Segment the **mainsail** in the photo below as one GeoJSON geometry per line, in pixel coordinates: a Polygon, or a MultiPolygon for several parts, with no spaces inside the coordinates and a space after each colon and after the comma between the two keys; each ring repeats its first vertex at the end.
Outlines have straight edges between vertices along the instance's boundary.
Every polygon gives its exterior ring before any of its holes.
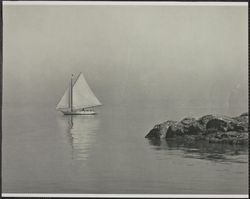
{"type": "Polygon", "coordinates": [[[84,77],[82,73],[80,73],[77,78],[72,85],[72,91],[70,92],[70,87],[66,90],[63,96],[59,102],[56,108],[57,109],[68,109],[70,108],[69,103],[70,98],[71,100],[70,93],[73,93],[72,94],[72,106],[73,110],[78,110],[84,108],[94,107],[97,106],[102,105],[90,88],[84,77]]]}

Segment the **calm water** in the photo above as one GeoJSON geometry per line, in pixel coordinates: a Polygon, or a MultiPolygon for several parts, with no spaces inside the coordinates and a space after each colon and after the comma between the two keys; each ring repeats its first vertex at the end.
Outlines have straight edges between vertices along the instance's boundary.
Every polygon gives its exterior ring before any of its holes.
{"type": "Polygon", "coordinates": [[[130,106],[126,108],[102,106],[98,110],[99,114],[95,116],[65,116],[55,111],[54,107],[49,107],[40,105],[34,106],[24,106],[4,106],[3,115],[3,128],[2,187],[4,193],[126,193],[156,193],[167,194],[200,193],[204,194],[221,193],[227,194],[234,193],[243,194],[248,193],[248,148],[244,147],[202,143],[192,144],[170,141],[150,141],[143,138],[155,124],[170,119],[180,119],[186,115],[198,116],[212,110],[182,109],[165,109],[155,106],[130,106]]]}

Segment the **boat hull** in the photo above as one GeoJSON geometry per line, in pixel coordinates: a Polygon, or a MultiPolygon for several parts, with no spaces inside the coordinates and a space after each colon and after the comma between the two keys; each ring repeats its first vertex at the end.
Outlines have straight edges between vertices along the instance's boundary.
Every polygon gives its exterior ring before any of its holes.
{"type": "Polygon", "coordinates": [[[95,115],[96,113],[96,112],[88,110],[84,111],[71,111],[73,112],[69,111],[63,111],[61,112],[65,115],[95,115]]]}

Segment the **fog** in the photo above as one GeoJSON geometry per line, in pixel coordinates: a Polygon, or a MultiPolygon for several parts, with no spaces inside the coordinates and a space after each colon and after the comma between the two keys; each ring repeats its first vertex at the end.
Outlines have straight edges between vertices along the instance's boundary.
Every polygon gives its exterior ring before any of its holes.
{"type": "Polygon", "coordinates": [[[54,108],[68,86],[71,73],[83,72],[89,85],[100,100],[105,106],[139,104],[157,104],[164,101],[175,106],[227,107],[230,111],[232,107],[240,112],[248,111],[248,21],[247,6],[185,6],[28,6],[15,6],[5,5],[3,9],[3,81],[4,103],[27,104],[43,104],[54,108]]]}

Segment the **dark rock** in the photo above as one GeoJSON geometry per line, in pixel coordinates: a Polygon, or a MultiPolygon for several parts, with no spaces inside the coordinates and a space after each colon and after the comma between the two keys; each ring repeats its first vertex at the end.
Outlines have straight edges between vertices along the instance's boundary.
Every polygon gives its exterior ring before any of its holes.
{"type": "Polygon", "coordinates": [[[232,130],[232,124],[235,123],[234,119],[231,118],[226,116],[220,115],[206,115],[198,119],[198,123],[204,127],[202,128],[209,129],[216,129],[220,131],[223,131],[232,130]]]}
{"type": "Polygon", "coordinates": [[[189,126],[188,129],[187,134],[192,135],[196,135],[201,134],[205,131],[205,127],[201,125],[198,121],[196,121],[192,123],[193,124],[189,126]]]}
{"type": "Polygon", "coordinates": [[[238,117],[235,117],[232,119],[236,120],[237,123],[235,124],[234,129],[236,131],[248,131],[249,120],[248,113],[244,113],[246,114],[242,114],[238,117]]]}
{"type": "Polygon", "coordinates": [[[249,117],[248,116],[248,112],[244,113],[243,112],[240,116],[240,117],[245,116],[249,117]]]}
{"type": "Polygon", "coordinates": [[[167,138],[171,138],[177,136],[192,135],[196,135],[204,131],[204,128],[197,122],[195,118],[185,118],[179,122],[174,124],[170,126],[169,127],[165,137],[167,138]]]}
{"type": "Polygon", "coordinates": [[[181,120],[180,123],[182,123],[184,125],[190,126],[192,123],[196,121],[196,119],[194,118],[185,118],[181,120]]]}
{"type": "Polygon", "coordinates": [[[166,137],[166,133],[169,127],[170,126],[178,122],[174,121],[166,121],[166,122],[159,124],[155,125],[153,129],[144,137],[149,138],[156,138],[158,139],[166,137]]]}
{"type": "Polygon", "coordinates": [[[174,123],[176,124],[172,124],[171,127],[170,125],[166,133],[166,136],[164,137],[168,138],[172,138],[178,136],[183,136],[184,134],[184,129],[182,124],[180,123],[174,123]]]}
{"type": "Polygon", "coordinates": [[[223,131],[224,132],[234,130],[234,127],[236,124],[238,122],[233,119],[225,116],[221,116],[219,117],[215,117],[207,122],[206,127],[207,131],[209,129],[214,129],[219,131],[223,131]]]}
{"type": "Polygon", "coordinates": [[[160,139],[162,136],[161,132],[158,128],[154,128],[151,130],[150,131],[145,137],[146,138],[155,138],[160,139]]]}
{"type": "Polygon", "coordinates": [[[184,118],[184,119],[180,121],[179,125],[182,126],[183,132],[185,133],[189,133],[189,129],[192,125],[193,127],[193,125],[196,121],[196,119],[194,118],[184,118]]]}
{"type": "Polygon", "coordinates": [[[212,119],[216,118],[216,116],[214,115],[206,115],[198,119],[198,124],[199,122],[202,126],[206,127],[206,124],[212,119]]]}
{"type": "Polygon", "coordinates": [[[207,136],[207,140],[211,143],[219,143],[236,144],[247,144],[248,142],[248,133],[244,132],[244,133],[237,132],[235,131],[232,131],[228,132],[219,132],[212,134],[211,134],[207,136]]]}
{"type": "Polygon", "coordinates": [[[215,130],[216,131],[220,131],[224,132],[231,131],[248,131],[248,116],[241,116],[233,118],[227,117],[229,116],[217,115],[208,115],[199,119],[198,121],[201,125],[205,126],[207,132],[211,131],[211,129],[215,130]]]}
{"type": "Polygon", "coordinates": [[[194,118],[190,118],[188,117],[183,119],[179,122],[173,121],[168,121],[154,126],[154,127],[146,136],[146,138],[155,138],[160,139],[162,138],[171,139],[183,138],[190,141],[206,140],[210,143],[218,143],[241,144],[248,144],[248,113],[244,113],[237,117],[231,118],[227,116],[221,115],[206,115],[202,117],[197,120],[194,118]]]}

